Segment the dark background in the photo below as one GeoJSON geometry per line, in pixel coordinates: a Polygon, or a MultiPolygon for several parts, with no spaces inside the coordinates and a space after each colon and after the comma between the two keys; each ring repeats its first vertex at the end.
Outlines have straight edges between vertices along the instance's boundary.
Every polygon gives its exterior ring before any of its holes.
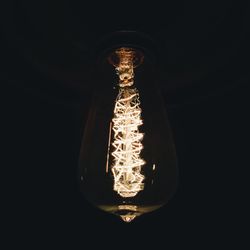
{"type": "Polygon", "coordinates": [[[127,2],[117,2],[112,4],[107,2],[63,1],[55,2],[45,1],[9,1],[1,5],[1,46],[0,50],[1,70],[1,142],[2,146],[1,167],[2,190],[1,205],[4,210],[2,224],[9,237],[9,243],[14,243],[20,246],[21,242],[32,244],[35,248],[43,243],[50,247],[52,240],[58,248],[70,241],[70,249],[76,244],[83,249],[88,242],[94,248],[99,245],[104,248],[127,247],[154,248],[175,246],[179,249],[185,247],[227,246],[244,244],[246,238],[248,189],[249,147],[248,129],[250,76],[249,69],[249,3],[238,1],[215,2],[193,1],[169,1],[160,4],[154,1],[145,1],[141,3],[127,2]],[[102,84],[90,80],[94,69],[92,56],[98,43],[104,35],[118,30],[134,30],[146,33],[156,41],[160,54],[158,69],[158,78],[163,89],[166,104],[175,140],[180,174],[180,184],[177,192],[168,205],[157,211],[139,218],[131,224],[124,224],[117,218],[91,207],[80,194],[76,177],[77,165],[81,139],[81,134],[87,114],[94,85],[102,84]]]}

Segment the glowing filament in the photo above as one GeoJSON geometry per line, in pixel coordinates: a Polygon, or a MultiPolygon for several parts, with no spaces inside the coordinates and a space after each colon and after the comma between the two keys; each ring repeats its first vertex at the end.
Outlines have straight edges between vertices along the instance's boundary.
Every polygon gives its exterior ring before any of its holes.
{"type": "Polygon", "coordinates": [[[140,104],[138,92],[136,88],[125,87],[120,89],[115,103],[113,123],[114,141],[112,144],[114,148],[112,155],[114,158],[114,164],[112,167],[112,171],[114,178],[114,190],[123,197],[134,197],[139,191],[143,190],[144,186],[143,181],[144,177],[141,173],[141,166],[145,164],[144,160],[139,156],[143,147],[141,142],[143,138],[143,134],[139,132],[139,126],[143,124],[141,117],[141,110],[139,106],[140,104]]]}
{"type": "Polygon", "coordinates": [[[136,58],[135,51],[127,48],[121,48],[115,51],[115,52],[119,62],[113,64],[119,77],[119,92],[115,104],[112,122],[110,126],[108,150],[106,168],[106,172],[108,172],[111,129],[112,127],[113,133],[112,150],[111,154],[113,157],[112,171],[114,179],[113,189],[122,197],[134,197],[140,191],[144,189],[144,185],[143,181],[145,177],[141,172],[141,167],[145,164],[144,160],[140,157],[141,150],[144,148],[141,142],[143,138],[143,134],[139,132],[139,126],[143,124],[141,117],[141,111],[139,98],[139,94],[136,88],[132,86],[134,83],[134,61],[136,58]]]}

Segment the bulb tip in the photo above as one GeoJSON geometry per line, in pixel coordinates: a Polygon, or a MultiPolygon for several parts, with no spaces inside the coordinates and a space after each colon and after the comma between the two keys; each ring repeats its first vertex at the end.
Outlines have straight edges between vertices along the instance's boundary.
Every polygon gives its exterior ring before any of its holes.
{"type": "Polygon", "coordinates": [[[120,215],[121,219],[125,222],[128,223],[132,221],[136,218],[136,215],[126,214],[128,215],[120,215]]]}

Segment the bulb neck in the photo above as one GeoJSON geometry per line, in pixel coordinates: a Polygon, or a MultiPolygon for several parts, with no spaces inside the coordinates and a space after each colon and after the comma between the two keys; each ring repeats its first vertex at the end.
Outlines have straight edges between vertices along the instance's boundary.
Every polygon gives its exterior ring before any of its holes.
{"type": "Polygon", "coordinates": [[[116,71],[119,77],[119,86],[122,87],[128,87],[133,85],[134,83],[134,67],[133,65],[134,51],[130,49],[124,48],[122,48],[115,51],[119,59],[119,63],[116,67],[116,71]]]}
{"type": "Polygon", "coordinates": [[[129,87],[133,85],[134,83],[134,69],[142,63],[144,58],[142,52],[134,49],[125,47],[120,47],[122,48],[117,49],[109,56],[108,61],[114,66],[118,76],[119,76],[119,86],[122,87],[129,87]]]}

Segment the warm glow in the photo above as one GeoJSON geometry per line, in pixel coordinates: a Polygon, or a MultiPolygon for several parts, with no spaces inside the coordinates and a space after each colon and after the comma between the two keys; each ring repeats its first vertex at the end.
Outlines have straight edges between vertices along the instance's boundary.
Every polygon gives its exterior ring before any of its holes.
{"type": "Polygon", "coordinates": [[[143,124],[141,117],[141,112],[138,89],[132,87],[133,83],[133,66],[130,55],[126,53],[120,55],[121,62],[116,69],[120,79],[119,87],[119,92],[115,102],[114,115],[112,120],[113,126],[114,138],[112,144],[113,148],[112,155],[114,159],[112,167],[112,171],[114,178],[114,184],[113,188],[121,197],[133,197],[140,191],[144,189],[144,185],[143,181],[145,177],[141,173],[141,168],[146,162],[139,156],[143,147],[141,142],[143,138],[143,134],[139,132],[139,126],[143,124]]]}

